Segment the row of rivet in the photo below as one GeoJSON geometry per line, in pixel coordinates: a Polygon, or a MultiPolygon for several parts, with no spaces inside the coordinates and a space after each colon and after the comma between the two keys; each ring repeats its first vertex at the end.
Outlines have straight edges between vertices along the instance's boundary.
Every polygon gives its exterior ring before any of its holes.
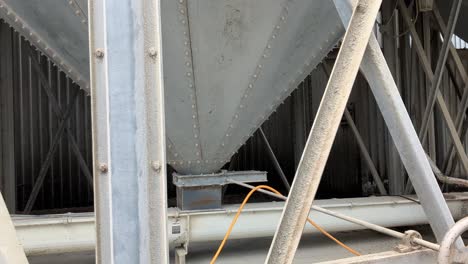
{"type": "Polygon", "coordinates": [[[73,13],[80,19],[81,24],[85,25],[86,28],[88,23],[88,19],[87,17],[81,8],[76,1],[77,0],[69,0],[69,5],[72,9],[73,13]]]}
{"type": "MultiPolygon", "coordinates": [[[[199,121],[197,99],[197,95],[196,91],[194,74],[193,69],[193,64],[191,44],[188,12],[188,4],[186,0],[179,0],[177,5],[178,19],[183,29],[184,59],[185,72],[184,77],[187,81],[187,85],[189,89],[190,93],[191,106],[192,112],[191,116],[192,120],[192,133],[195,140],[195,145],[194,143],[196,157],[203,158],[203,155],[201,145],[199,121]]],[[[178,157],[178,153],[174,151],[174,157],[177,158],[178,157]]]]}
{"type": "Polygon", "coordinates": [[[12,19],[11,21],[24,31],[23,34],[10,25],[13,29],[15,31],[24,36],[26,40],[30,42],[30,44],[36,47],[41,53],[46,54],[50,58],[55,61],[57,66],[63,69],[64,73],[68,76],[83,89],[89,92],[89,85],[84,78],[80,77],[79,73],[66,63],[66,61],[50,48],[30,27],[5,4],[5,2],[0,0],[0,13],[2,9],[5,14],[7,19],[12,19]]]}
{"type": "Polygon", "coordinates": [[[188,164],[186,165],[199,164],[224,164],[230,161],[231,160],[170,160],[169,162],[168,160],[168,164],[173,165],[181,165],[188,164]]]}
{"type": "MultiPolygon", "coordinates": [[[[255,85],[255,83],[258,79],[266,62],[271,56],[274,45],[275,40],[277,39],[281,29],[285,26],[288,13],[289,5],[292,1],[288,0],[285,4],[280,13],[278,20],[273,29],[269,39],[256,65],[254,72],[250,77],[247,87],[242,95],[240,102],[224,136],[220,147],[221,149],[225,147],[233,129],[235,127],[234,123],[238,122],[238,117],[245,107],[248,98],[255,85]]],[[[218,153],[222,154],[222,151],[218,151],[218,153]]],[[[235,151],[231,154],[234,155],[235,151]]]]}
{"type": "MultiPolygon", "coordinates": [[[[256,124],[252,126],[250,131],[247,135],[242,138],[241,142],[236,147],[236,151],[231,152],[231,156],[238,152],[237,151],[255,132],[261,124],[267,120],[280,104],[282,104],[286,98],[290,96],[293,90],[297,88],[300,83],[305,79],[305,77],[315,70],[319,62],[313,62],[317,58],[323,58],[332,50],[336,47],[335,43],[328,51],[328,52],[322,55],[323,50],[322,45],[319,45],[319,52],[322,53],[318,56],[313,53],[312,52],[312,56],[297,73],[296,77],[289,81],[283,90],[281,94],[276,97],[274,103],[268,107],[265,113],[260,116],[258,120],[253,123],[256,124]]],[[[332,30],[329,34],[329,36],[333,36],[342,26],[338,26],[335,30],[332,30]]],[[[329,38],[327,38],[323,44],[329,43],[329,38]]]]}

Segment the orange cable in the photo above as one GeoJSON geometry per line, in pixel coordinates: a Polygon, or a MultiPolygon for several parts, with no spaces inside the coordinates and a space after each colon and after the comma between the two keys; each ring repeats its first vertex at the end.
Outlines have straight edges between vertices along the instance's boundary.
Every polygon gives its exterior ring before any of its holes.
{"type": "MultiPolygon", "coordinates": [[[[283,195],[275,189],[269,186],[265,185],[259,185],[254,188],[247,194],[242,203],[238,209],[236,214],[229,227],[224,237],[215,254],[209,264],[214,264],[222,251],[226,242],[232,231],[245,205],[248,201],[254,192],[260,189],[266,189],[279,195],[283,195]]],[[[360,256],[360,253],[359,253],[343,243],[334,237],[326,231],[316,223],[309,218],[306,220],[319,231],[332,240],[356,256],[360,256]]]]}

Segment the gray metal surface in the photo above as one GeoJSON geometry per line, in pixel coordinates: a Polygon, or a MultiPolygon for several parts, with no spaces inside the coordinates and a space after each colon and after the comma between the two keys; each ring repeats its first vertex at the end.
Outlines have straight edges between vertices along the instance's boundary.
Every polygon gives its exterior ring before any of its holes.
{"type": "Polygon", "coordinates": [[[163,60],[161,32],[161,14],[160,1],[144,0],[106,1],[96,0],[90,2],[90,28],[92,87],[93,151],[97,248],[97,263],[168,263],[167,209],[166,156],[164,109],[163,60]]]}
{"type": "Polygon", "coordinates": [[[229,171],[223,170],[219,173],[191,175],[180,175],[176,173],[173,174],[173,183],[176,187],[177,207],[183,210],[191,210],[214,209],[221,208],[223,197],[223,186],[231,183],[230,181],[235,180],[241,182],[267,182],[267,173],[263,171],[229,171]]]}
{"type": "Polygon", "coordinates": [[[455,247],[455,243],[459,237],[465,233],[468,229],[468,217],[465,217],[457,222],[445,235],[443,239],[440,244],[440,248],[438,256],[438,264],[463,263],[467,263],[468,259],[468,250],[464,247],[458,249],[455,247]]]}
{"type": "MultiPolygon", "coordinates": [[[[209,173],[220,169],[260,125],[323,58],[342,36],[341,26],[333,5],[330,1],[316,1],[264,0],[252,2],[245,0],[236,2],[210,1],[183,1],[162,1],[164,55],[171,58],[163,64],[167,70],[165,76],[167,109],[168,162],[181,173],[209,173]]],[[[86,9],[83,2],[29,1],[10,1],[3,1],[3,15],[28,38],[60,65],[64,64],[67,72],[71,77],[77,70],[82,77],[87,75],[86,9]],[[50,32],[61,32],[58,36],[50,32]]],[[[88,78],[74,77],[77,82],[88,78]]]]}
{"type": "Polygon", "coordinates": [[[0,0],[0,17],[3,18],[32,43],[45,54],[52,58],[57,65],[85,90],[89,92],[89,71],[88,48],[87,23],[87,9],[86,0],[71,0],[67,1],[45,0],[29,0],[25,1],[9,0],[0,0]]]}
{"type": "MultiPolygon", "coordinates": [[[[398,91],[397,87],[375,37],[371,36],[363,61],[361,65],[361,69],[369,83],[394,142],[403,163],[413,184],[436,237],[440,241],[444,235],[454,223],[453,217],[452,217],[438,185],[435,179],[423,148],[417,137],[415,130],[398,91]]],[[[345,25],[351,14],[351,7],[339,9],[340,15],[345,25]]],[[[343,6],[348,5],[344,2],[343,6]]]]}
{"type": "Polygon", "coordinates": [[[208,174],[194,175],[180,175],[175,173],[173,176],[173,181],[174,185],[181,187],[196,187],[203,186],[220,185],[224,185],[229,184],[229,180],[234,180],[242,182],[267,182],[267,177],[266,172],[258,171],[235,171],[231,172],[223,170],[219,173],[208,174]]]}
{"type": "Polygon", "coordinates": [[[169,149],[168,159],[170,164],[182,173],[212,172],[220,168],[297,85],[310,70],[315,67],[340,38],[340,26],[336,19],[336,12],[331,2],[295,1],[263,1],[251,2],[189,1],[187,6],[176,1],[163,1],[164,14],[163,19],[165,52],[172,60],[165,63],[167,92],[167,125],[169,149]]]}
{"type": "MultiPolygon", "coordinates": [[[[313,201],[337,131],[361,63],[378,12],[380,8],[381,1],[359,0],[355,7],[329,80],[313,125],[291,189],[284,210],[265,263],[292,263],[311,206],[313,201]]],[[[336,8],[340,8],[335,1],[336,8]]]]}

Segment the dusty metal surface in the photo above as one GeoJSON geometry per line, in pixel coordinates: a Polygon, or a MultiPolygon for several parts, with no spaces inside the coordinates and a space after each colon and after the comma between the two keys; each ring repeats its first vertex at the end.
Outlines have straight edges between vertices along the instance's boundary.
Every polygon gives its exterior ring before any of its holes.
{"type": "Polygon", "coordinates": [[[96,249],[98,263],[168,263],[167,208],[165,97],[163,60],[165,59],[162,49],[161,8],[160,1],[143,0],[109,1],[90,1],[90,43],[93,131],[93,158],[97,244],[96,249]]]}
{"type": "Polygon", "coordinates": [[[310,208],[313,201],[340,122],[355,79],[371,33],[381,2],[360,0],[357,4],[343,40],[341,47],[316,117],[294,179],[282,217],[268,254],[266,263],[292,263],[310,208]]]}
{"type": "MultiPolygon", "coordinates": [[[[93,213],[71,213],[54,215],[26,216],[17,215],[12,217],[20,240],[28,255],[55,254],[60,253],[91,250],[95,245],[95,238],[94,217],[93,213]]],[[[409,225],[421,225],[427,223],[427,219],[420,204],[411,200],[416,196],[407,196],[411,199],[395,196],[393,197],[376,197],[317,200],[314,205],[375,224],[390,228],[409,225]]],[[[219,210],[183,212],[176,208],[170,208],[168,212],[168,219],[169,240],[171,248],[175,247],[187,242],[191,245],[198,242],[220,241],[223,237],[239,205],[225,205],[219,210]]],[[[232,234],[232,239],[228,244],[233,243],[236,239],[249,238],[268,238],[269,243],[274,233],[285,202],[271,202],[247,204],[232,234]]],[[[333,233],[337,232],[364,229],[364,227],[312,210],[309,216],[328,231],[333,233]]],[[[460,219],[466,215],[466,205],[468,201],[467,193],[455,193],[446,199],[450,209],[455,219],[460,219]]],[[[304,237],[319,235],[319,231],[307,224],[304,230],[304,237]]],[[[427,240],[427,235],[423,233],[423,238],[427,240]]],[[[203,254],[213,253],[208,251],[203,254]]],[[[265,247],[264,257],[267,251],[265,247]]]]}
{"type": "MultiPolygon", "coordinates": [[[[162,19],[164,54],[172,59],[165,62],[166,72],[164,81],[169,88],[166,94],[169,163],[181,173],[213,172],[221,168],[260,125],[334,46],[341,37],[342,31],[333,5],[330,1],[321,2],[281,0],[273,2],[265,0],[256,2],[189,1],[162,1],[162,19]]],[[[71,76],[78,71],[80,75],[87,76],[86,60],[88,54],[86,23],[87,14],[82,2],[26,1],[3,1],[4,16],[33,43],[46,45],[40,50],[67,67],[66,71],[71,76]],[[49,32],[62,32],[59,41],[54,41],[57,37],[49,32]],[[52,21],[47,17],[56,15],[57,19],[52,21]]],[[[77,82],[88,78],[76,77],[77,82]]]]}
{"type": "Polygon", "coordinates": [[[22,246],[18,241],[15,229],[9,213],[1,193],[0,194],[0,233],[2,234],[0,237],[0,263],[5,264],[10,263],[27,264],[28,262],[22,246]]]}

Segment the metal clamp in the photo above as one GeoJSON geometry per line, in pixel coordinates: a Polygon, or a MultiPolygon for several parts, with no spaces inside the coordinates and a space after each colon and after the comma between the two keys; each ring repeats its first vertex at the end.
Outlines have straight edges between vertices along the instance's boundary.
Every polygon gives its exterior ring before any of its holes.
{"type": "Polygon", "coordinates": [[[400,243],[396,246],[395,251],[402,253],[405,253],[421,249],[420,245],[414,242],[414,239],[422,239],[422,237],[420,233],[414,230],[408,230],[403,234],[405,234],[400,243]]]}

